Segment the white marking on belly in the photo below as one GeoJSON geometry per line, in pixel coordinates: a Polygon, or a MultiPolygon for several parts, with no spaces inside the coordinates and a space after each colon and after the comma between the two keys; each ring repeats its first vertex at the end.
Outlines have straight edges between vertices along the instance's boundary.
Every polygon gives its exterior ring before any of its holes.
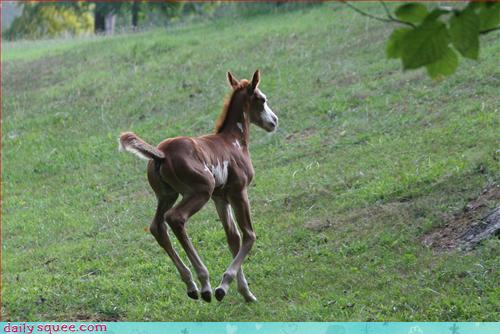
{"type": "Polygon", "coordinates": [[[223,187],[227,181],[228,173],[228,161],[224,161],[221,165],[218,159],[217,161],[217,165],[212,165],[211,167],[211,171],[213,175],[215,180],[215,184],[217,187],[221,186],[223,187]]]}

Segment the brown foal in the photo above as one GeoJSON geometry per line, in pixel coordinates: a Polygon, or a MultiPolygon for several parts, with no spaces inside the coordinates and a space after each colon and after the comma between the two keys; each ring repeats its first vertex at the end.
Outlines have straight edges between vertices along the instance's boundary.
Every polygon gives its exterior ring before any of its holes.
{"type": "Polygon", "coordinates": [[[147,171],[148,180],[157,197],[157,210],[150,227],[151,232],[173,261],[187,287],[187,296],[198,300],[198,289],[189,270],[172,246],[167,229],[167,223],[184,249],[201,283],[201,295],[204,301],[210,302],[212,294],[208,271],[195,249],[187,234],[186,227],[187,220],[198,211],[212,198],[224,228],[233,259],[223,276],[219,286],[215,290],[216,299],[221,301],[227,293],[231,282],[236,277],[239,293],[249,302],[257,300],[249,288],[243,272],[242,265],[256,239],[251,220],[250,207],[247,190],[254,175],[254,171],[248,150],[249,132],[249,124],[253,123],[269,132],[275,131],[279,120],[268,106],[266,97],[259,89],[260,75],[257,69],[251,81],[245,80],[238,81],[229,71],[227,77],[233,91],[217,121],[215,133],[199,137],[177,137],[164,140],[156,147],[147,143],[131,132],[123,133],[119,138],[120,149],[131,152],[142,158],[149,160],[147,171]],[[233,210],[243,237],[242,241],[232,215],[233,210]],[[183,199],[174,206],[180,193],[183,199]]]}

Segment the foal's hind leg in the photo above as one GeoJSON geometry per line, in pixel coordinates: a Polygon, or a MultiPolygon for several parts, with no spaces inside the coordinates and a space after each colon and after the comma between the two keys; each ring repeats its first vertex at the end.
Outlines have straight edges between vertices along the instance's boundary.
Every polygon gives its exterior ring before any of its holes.
{"type": "Polygon", "coordinates": [[[207,302],[211,302],[211,288],[208,270],[197,253],[192,243],[188,237],[185,226],[187,219],[201,209],[210,197],[210,192],[199,192],[193,195],[186,195],[178,205],[166,212],[165,219],[175,234],[185,251],[188,257],[196,271],[201,284],[202,284],[201,293],[202,298],[207,302]]]}
{"type": "Polygon", "coordinates": [[[165,214],[174,204],[178,197],[178,194],[175,190],[162,180],[154,163],[151,160],[148,165],[148,180],[158,199],[158,204],[156,213],[152,223],[151,222],[150,230],[162,248],[164,248],[167,253],[174,263],[182,279],[187,287],[187,293],[190,298],[194,299],[198,299],[198,289],[192,278],[192,275],[189,269],[183,262],[173,247],[170,240],[167,229],[167,225],[165,222],[165,214]]]}
{"type": "MultiPolygon", "coordinates": [[[[229,203],[225,199],[221,198],[214,198],[215,205],[220,219],[223,225],[225,231],[228,244],[234,259],[237,255],[240,248],[241,238],[231,213],[231,209],[229,203]]],[[[237,273],[237,277],[238,291],[244,298],[248,302],[252,302],[257,300],[250,290],[246,279],[243,272],[243,268],[241,266],[237,273]]]]}
{"type": "Polygon", "coordinates": [[[156,213],[150,227],[150,230],[158,242],[165,250],[174,263],[182,279],[185,283],[187,287],[187,293],[190,298],[198,299],[198,289],[192,278],[191,272],[181,259],[172,246],[164,219],[164,215],[167,210],[170,209],[175,202],[179,194],[173,194],[171,195],[162,197],[158,199],[158,205],[156,213]]]}

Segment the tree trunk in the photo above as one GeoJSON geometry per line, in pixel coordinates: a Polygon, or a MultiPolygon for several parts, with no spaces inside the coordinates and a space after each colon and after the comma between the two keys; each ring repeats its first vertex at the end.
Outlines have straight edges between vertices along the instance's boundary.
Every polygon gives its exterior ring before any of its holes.
{"type": "Polygon", "coordinates": [[[136,30],[138,26],[139,14],[139,5],[138,1],[134,1],[132,5],[131,11],[132,13],[132,26],[134,30],[136,30]]]}
{"type": "Polygon", "coordinates": [[[107,35],[113,35],[114,33],[116,17],[116,14],[112,13],[108,13],[105,17],[105,30],[107,35]]]}
{"type": "Polygon", "coordinates": [[[500,206],[490,212],[484,217],[480,221],[480,222],[470,228],[467,232],[463,234],[460,238],[462,244],[462,248],[468,250],[473,248],[485,239],[491,236],[500,234],[500,206]]]}
{"type": "Polygon", "coordinates": [[[106,28],[105,23],[105,16],[97,7],[94,12],[94,33],[97,34],[104,32],[106,28]]]}

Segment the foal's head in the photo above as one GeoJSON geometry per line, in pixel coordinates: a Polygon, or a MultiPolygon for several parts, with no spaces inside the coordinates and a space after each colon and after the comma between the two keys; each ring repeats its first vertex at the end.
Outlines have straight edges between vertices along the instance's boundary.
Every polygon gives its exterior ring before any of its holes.
{"type": "Polygon", "coordinates": [[[244,112],[247,112],[249,116],[250,122],[260,127],[269,132],[273,132],[277,128],[278,122],[278,118],[268,105],[268,100],[265,94],[258,88],[260,81],[260,74],[258,69],[254,74],[251,82],[244,80],[238,81],[229,71],[227,74],[229,83],[234,90],[241,89],[242,93],[246,95],[246,99],[248,103],[248,109],[244,112]]]}

